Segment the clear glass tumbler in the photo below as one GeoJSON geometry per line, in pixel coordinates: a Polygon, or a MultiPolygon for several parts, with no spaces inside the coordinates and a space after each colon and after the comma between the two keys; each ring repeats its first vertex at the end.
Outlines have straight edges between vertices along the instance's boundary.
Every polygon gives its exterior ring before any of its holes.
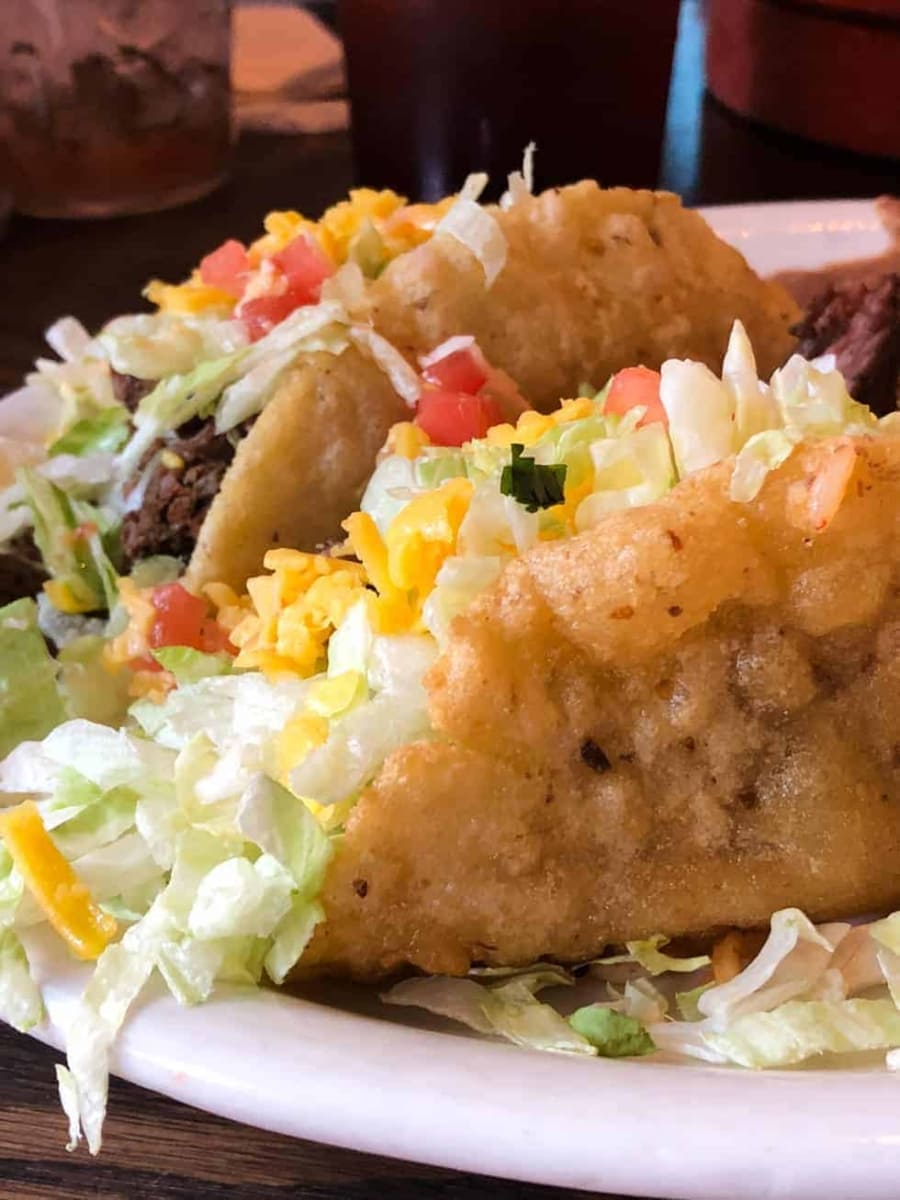
{"type": "Polygon", "coordinates": [[[153,211],[185,203],[212,191],[227,175],[232,142],[229,69],[230,47],[230,0],[4,0],[0,38],[0,176],[11,191],[17,211],[40,217],[97,217],[153,211]]]}

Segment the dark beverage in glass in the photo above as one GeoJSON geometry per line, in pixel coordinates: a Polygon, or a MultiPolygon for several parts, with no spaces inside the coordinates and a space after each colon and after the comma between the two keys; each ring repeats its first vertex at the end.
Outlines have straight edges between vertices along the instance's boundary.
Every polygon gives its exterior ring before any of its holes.
{"type": "Polygon", "coordinates": [[[372,187],[390,186],[415,199],[435,199],[457,189],[468,171],[489,171],[494,196],[505,187],[507,173],[520,166],[524,146],[536,142],[535,177],[540,188],[592,176],[607,185],[655,186],[657,179],[680,0],[339,0],[339,14],[348,64],[357,178],[372,187]]]}

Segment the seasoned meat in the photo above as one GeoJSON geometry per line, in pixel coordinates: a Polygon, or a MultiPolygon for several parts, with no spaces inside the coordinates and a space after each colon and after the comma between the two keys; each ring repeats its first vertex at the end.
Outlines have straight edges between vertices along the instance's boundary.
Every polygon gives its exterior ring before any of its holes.
{"type": "Polygon", "coordinates": [[[131,375],[112,370],[111,375],[114,395],[117,401],[122,404],[131,412],[135,412],[140,402],[157,385],[155,380],[144,380],[131,375]]]}
{"type": "Polygon", "coordinates": [[[228,436],[215,433],[214,423],[211,418],[205,421],[195,420],[183,426],[174,440],[156,443],[142,461],[131,484],[135,486],[149,463],[155,461],[139,507],[125,515],[122,528],[122,548],[127,564],[158,554],[187,559],[193,550],[203,521],[221,485],[222,479],[234,456],[234,445],[228,436]]]}
{"type": "Polygon", "coordinates": [[[827,353],[835,355],[838,369],[842,372],[852,396],[881,415],[894,411],[900,400],[900,274],[890,274],[873,283],[854,281],[831,285],[813,301],[804,319],[792,329],[800,341],[796,351],[809,359],[827,353]]]}
{"type": "Polygon", "coordinates": [[[446,649],[426,680],[436,737],[397,750],[357,803],[327,876],[323,898],[327,913],[304,963],[370,976],[409,963],[428,971],[458,973],[476,959],[495,965],[592,958],[606,945],[659,932],[673,936],[764,925],[775,909],[797,905],[819,920],[896,907],[900,894],[900,437],[857,439],[850,485],[832,522],[821,532],[812,483],[832,461],[833,443],[803,447],[768,478],[757,500],[741,505],[728,499],[729,463],[691,476],[655,504],[611,514],[589,532],[568,541],[543,543],[508,565],[496,583],[453,623],[446,649]]]}
{"type": "Polygon", "coordinates": [[[48,576],[43,566],[40,553],[30,531],[20,535],[11,541],[0,555],[0,605],[5,605],[23,597],[37,595],[48,576]]]}

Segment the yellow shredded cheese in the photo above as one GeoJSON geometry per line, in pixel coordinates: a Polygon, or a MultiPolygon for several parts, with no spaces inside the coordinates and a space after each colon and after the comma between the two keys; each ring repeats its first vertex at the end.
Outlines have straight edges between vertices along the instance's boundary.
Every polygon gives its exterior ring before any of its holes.
{"type": "Polygon", "coordinates": [[[62,855],[46,831],[36,805],[30,800],[0,814],[0,835],[26,886],[52,926],[79,959],[95,960],[116,936],[118,923],[96,904],[87,887],[78,877],[71,865],[62,855]]]}

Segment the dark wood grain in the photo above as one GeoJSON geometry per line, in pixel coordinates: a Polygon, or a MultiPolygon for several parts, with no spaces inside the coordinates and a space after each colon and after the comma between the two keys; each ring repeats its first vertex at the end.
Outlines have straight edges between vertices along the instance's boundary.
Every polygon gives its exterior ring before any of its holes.
{"type": "MultiPolygon", "coordinates": [[[[291,1197],[325,1200],[390,1197],[394,1200],[564,1200],[578,1193],[498,1181],[329,1148],[249,1129],[196,1111],[118,1081],[112,1083],[104,1154],[94,1161],[84,1151],[67,1155],[65,1123],[58,1106],[51,1051],[0,1026],[0,1200],[83,1200],[87,1197],[144,1200],[269,1200],[291,1197]]],[[[0,391],[15,385],[42,348],[41,332],[58,314],[73,312],[93,328],[117,312],[133,310],[141,287],[150,276],[178,279],[205,251],[229,236],[253,238],[267,209],[294,207],[315,215],[346,190],[352,175],[348,137],[338,134],[319,137],[248,137],[239,146],[232,181],[218,193],[191,207],[151,216],[95,223],[43,222],[16,217],[0,247],[4,299],[0,314],[0,391]]],[[[697,204],[786,198],[869,195],[900,189],[900,164],[864,159],[757,128],[728,113],[703,95],[701,7],[698,0],[686,0],[673,85],[661,182],[697,204]]]]}

